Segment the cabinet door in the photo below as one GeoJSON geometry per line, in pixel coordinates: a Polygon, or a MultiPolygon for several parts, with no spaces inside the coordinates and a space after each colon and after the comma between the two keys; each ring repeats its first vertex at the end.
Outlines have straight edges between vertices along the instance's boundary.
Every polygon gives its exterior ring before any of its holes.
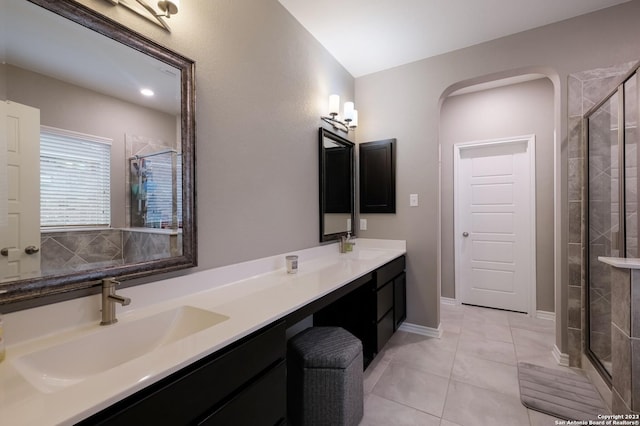
{"type": "Polygon", "coordinates": [[[394,331],[397,330],[400,325],[406,318],[406,275],[407,274],[403,273],[394,279],[394,331]]]}
{"type": "Polygon", "coordinates": [[[379,321],[390,310],[394,307],[394,287],[393,282],[388,282],[387,284],[377,290],[377,310],[376,321],[379,321]]]}
{"type": "Polygon", "coordinates": [[[250,386],[203,420],[197,423],[203,426],[255,426],[259,425],[272,426],[285,422],[286,404],[286,372],[285,361],[283,361],[258,379],[250,386]]]}
{"type": "Polygon", "coordinates": [[[376,332],[377,338],[376,349],[376,353],[379,353],[394,333],[394,314],[392,309],[377,323],[376,332]]]}
{"type": "MultiPolygon", "coordinates": [[[[205,414],[211,412],[242,389],[251,384],[254,378],[264,373],[280,360],[285,360],[286,347],[285,328],[284,322],[258,332],[240,341],[221,353],[216,353],[191,365],[121,401],[80,423],[82,425],[95,425],[124,426],[150,424],[174,425],[189,424],[205,414]]],[[[286,416],[283,409],[282,417],[286,416]]]]}
{"type": "Polygon", "coordinates": [[[360,185],[360,213],[396,213],[395,172],[395,139],[389,139],[380,141],[363,143],[359,145],[360,185]]]}

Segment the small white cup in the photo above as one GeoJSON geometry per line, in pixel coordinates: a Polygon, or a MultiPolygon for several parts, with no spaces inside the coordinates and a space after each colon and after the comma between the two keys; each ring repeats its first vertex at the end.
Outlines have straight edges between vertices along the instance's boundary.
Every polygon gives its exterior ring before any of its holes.
{"type": "Polygon", "coordinates": [[[298,256],[296,255],[287,255],[286,258],[287,273],[290,274],[296,274],[298,270],[298,256]]]}

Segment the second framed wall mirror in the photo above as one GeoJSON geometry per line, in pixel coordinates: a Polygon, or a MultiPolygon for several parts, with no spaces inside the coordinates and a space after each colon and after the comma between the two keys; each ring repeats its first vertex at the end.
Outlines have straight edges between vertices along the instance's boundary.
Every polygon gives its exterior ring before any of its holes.
{"type": "Polygon", "coordinates": [[[353,224],[355,220],[355,180],[354,143],[323,128],[319,128],[319,175],[320,189],[319,194],[320,200],[320,242],[336,240],[350,232],[354,234],[353,224]]]}

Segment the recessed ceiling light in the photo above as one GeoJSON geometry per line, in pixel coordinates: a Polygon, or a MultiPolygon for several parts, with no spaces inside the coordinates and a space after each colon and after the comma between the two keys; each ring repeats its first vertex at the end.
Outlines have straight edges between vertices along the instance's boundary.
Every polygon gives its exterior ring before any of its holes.
{"type": "Polygon", "coordinates": [[[153,90],[146,88],[144,88],[140,90],[140,93],[145,96],[150,97],[154,95],[154,94],[153,90]]]}

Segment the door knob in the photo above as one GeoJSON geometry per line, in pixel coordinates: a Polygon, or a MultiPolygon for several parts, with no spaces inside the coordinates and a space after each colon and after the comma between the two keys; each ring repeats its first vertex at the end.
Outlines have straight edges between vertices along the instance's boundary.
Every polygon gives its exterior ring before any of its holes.
{"type": "Polygon", "coordinates": [[[465,231],[465,232],[462,233],[462,236],[466,238],[467,237],[469,236],[469,233],[465,231]]]}
{"type": "Polygon", "coordinates": [[[9,248],[7,247],[0,249],[0,255],[5,256],[5,257],[8,256],[8,252],[9,248]]]}
{"type": "Polygon", "coordinates": [[[39,252],[39,248],[34,246],[27,246],[25,249],[25,253],[29,255],[31,255],[39,252]]]}

